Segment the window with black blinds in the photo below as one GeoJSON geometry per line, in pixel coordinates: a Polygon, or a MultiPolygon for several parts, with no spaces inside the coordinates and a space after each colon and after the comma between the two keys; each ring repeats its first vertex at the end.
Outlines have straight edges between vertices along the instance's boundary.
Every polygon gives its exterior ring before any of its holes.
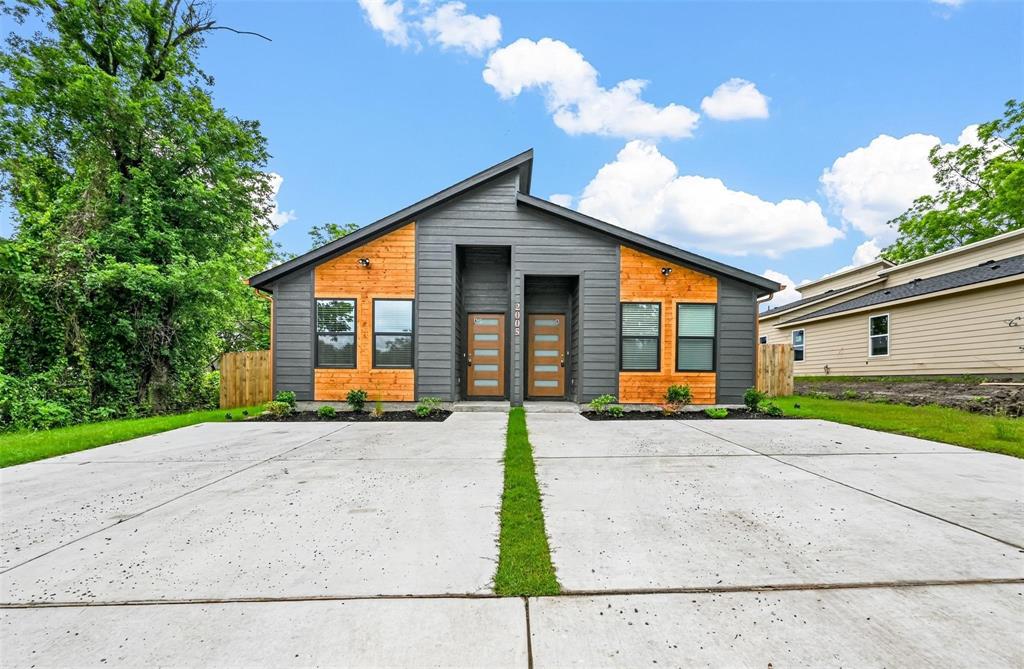
{"type": "Polygon", "coordinates": [[[620,348],[621,354],[620,367],[621,371],[658,371],[660,367],[660,337],[661,305],[657,303],[621,303],[621,335],[620,348]]]}

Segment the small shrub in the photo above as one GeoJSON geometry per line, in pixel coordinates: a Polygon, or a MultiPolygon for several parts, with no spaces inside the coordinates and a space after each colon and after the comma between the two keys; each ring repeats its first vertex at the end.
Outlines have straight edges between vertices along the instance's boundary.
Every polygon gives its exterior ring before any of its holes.
{"type": "Polygon", "coordinates": [[[285,416],[292,412],[292,406],[286,402],[280,401],[271,401],[264,404],[264,411],[274,416],[285,416]]]}
{"type": "Polygon", "coordinates": [[[321,419],[331,419],[335,418],[336,414],[336,409],[332,406],[328,405],[324,405],[317,409],[317,416],[321,419]]]}
{"type": "Polygon", "coordinates": [[[760,404],[768,399],[767,394],[758,390],[754,387],[749,387],[744,394],[744,403],[749,410],[756,412],[760,404]]]}
{"type": "Polygon", "coordinates": [[[365,390],[359,389],[351,389],[346,396],[346,401],[354,412],[360,412],[364,409],[368,394],[365,390]]]}
{"type": "Polygon", "coordinates": [[[728,409],[723,407],[714,407],[710,408],[706,408],[704,411],[705,414],[711,418],[718,419],[726,418],[728,415],[728,409]]]}
{"type": "Polygon", "coordinates": [[[776,417],[784,415],[782,409],[771,400],[765,400],[757,405],[757,412],[770,416],[776,417]]]}
{"type": "Polygon", "coordinates": [[[609,394],[605,394],[594,398],[590,401],[589,406],[591,410],[597,413],[604,413],[608,408],[608,407],[616,402],[615,396],[609,394]]]}
{"type": "Polygon", "coordinates": [[[250,414],[248,410],[246,409],[245,408],[242,412],[243,416],[249,416],[250,414]]]}
{"type": "Polygon", "coordinates": [[[619,405],[611,405],[606,408],[606,412],[610,415],[616,417],[621,417],[624,412],[623,407],[619,405]]]}
{"type": "Polygon", "coordinates": [[[667,390],[665,397],[667,403],[671,406],[681,407],[690,403],[692,399],[692,393],[689,385],[670,385],[667,390]]]}
{"type": "Polygon", "coordinates": [[[841,394],[841,399],[848,400],[857,400],[860,396],[858,392],[851,389],[846,389],[841,394]]]}
{"type": "Polygon", "coordinates": [[[276,394],[275,401],[287,403],[290,407],[294,408],[296,404],[296,394],[292,391],[281,391],[276,394]]]}
{"type": "Polygon", "coordinates": [[[229,412],[225,414],[225,418],[228,422],[229,421],[233,420],[233,416],[231,412],[229,412]]]}
{"type": "Polygon", "coordinates": [[[421,418],[426,418],[438,409],[441,401],[439,398],[431,397],[422,397],[414,410],[417,416],[421,418]]]}
{"type": "Polygon", "coordinates": [[[372,415],[375,418],[379,418],[383,417],[384,413],[383,402],[379,396],[375,401],[374,408],[372,415]]]}

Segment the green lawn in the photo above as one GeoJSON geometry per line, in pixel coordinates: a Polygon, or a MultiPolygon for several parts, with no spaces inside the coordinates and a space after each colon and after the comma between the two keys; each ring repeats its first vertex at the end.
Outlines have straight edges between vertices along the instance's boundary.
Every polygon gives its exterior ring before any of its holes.
{"type": "Polygon", "coordinates": [[[828,420],[883,431],[901,434],[958,445],[979,450],[996,452],[1024,458],[1024,420],[969,413],[958,409],[935,406],[911,406],[860,401],[824,399],[804,396],[778,398],[776,402],[787,415],[828,420]]]}
{"type": "Polygon", "coordinates": [[[518,407],[510,410],[505,457],[504,485],[500,518],[500,548],[499,561],[495,577],[495,589],[498,594],[510,596],[530,596],[558,594],[559,588],[551,561],[531,446],[528,439],[524,408],[518,407]]]}
{"type": "Polygon", "coordinates": [[[247,409],[252,415],[259,410],[258,406],[227,410],[213,410],[171,415],[100,422],[42,431],[0,434],[0,468],[47,458],[92,448],[174,429],[202,422],[221,422],[226,420],[226,414],[230,411],[236,420],[243,417],[242,411],[247,409]]]}

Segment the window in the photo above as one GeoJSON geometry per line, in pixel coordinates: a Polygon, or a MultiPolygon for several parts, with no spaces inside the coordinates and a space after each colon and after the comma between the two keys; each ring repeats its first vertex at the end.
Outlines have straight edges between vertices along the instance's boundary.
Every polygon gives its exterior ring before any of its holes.
{"type": "Polygon", "coordinates": [[[352,299],[316,299],[317,340],[316,365],[322,367],[356,368],[356,301],[352,299]]]}
{"type": "Polygon", "coordinates": [[[624,371],[660,371],[660,303],[621,303],[621,314],[620,369],[624,371]]]}
{"type": "Polygon", "coordinates": [[[716,304],[677,304],[677,315],[676,371],[714,371],[716,318],[716,304]]]}
{"type": "Polygon", "coordinates": [[[792,331],[792,344],[794,359],[794,361],[804,361],[805,345],[805,331],[802,329],[792,331]]]}
{"type": "Polygon", "coordinates": [[[869,318],[869,357],[882,356],[887,356],[889,353],[889,314],[874,316],[869,318]]]}
{"type": "Polygon", "coordinates": [[[762,344],[767,344],[767,336],[760,336],[759,339],[759,343],[762,344]]]}
{"type": "Polygon", "coordinates": [[[373,366],[385,368],[413,368],[413,300],[376,299],[373,304],[374,340],[373,366]]]}

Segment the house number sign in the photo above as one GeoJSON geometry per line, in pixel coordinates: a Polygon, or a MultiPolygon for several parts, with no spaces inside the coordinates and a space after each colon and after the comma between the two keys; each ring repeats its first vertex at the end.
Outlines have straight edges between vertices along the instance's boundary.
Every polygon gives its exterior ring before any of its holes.
{"type": "Polygon", "coordinates": [[[521,332],[520,328],[521,324],[521,303],[518,302],[514,304],[514,311],[513,315],[514,319],[514,336],[520,336],[521,332]]]}

